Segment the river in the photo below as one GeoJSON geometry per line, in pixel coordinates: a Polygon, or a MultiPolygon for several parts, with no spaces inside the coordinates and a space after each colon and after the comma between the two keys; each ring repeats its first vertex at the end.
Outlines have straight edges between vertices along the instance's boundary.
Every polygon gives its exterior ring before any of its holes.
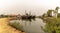
{"type": "Polygon", "coordinates": [[[22,25],[25,32],[28,33],[44,33],[44,32],[41,28],[41,26],[44,26],[46,24],[42,22],[44,21],[40,20],[42,19],[36,18],[35,22],[33,19],[31,22],[29,21],[18,20],[14,20],[12,21],[17,21],[22,25]]]}

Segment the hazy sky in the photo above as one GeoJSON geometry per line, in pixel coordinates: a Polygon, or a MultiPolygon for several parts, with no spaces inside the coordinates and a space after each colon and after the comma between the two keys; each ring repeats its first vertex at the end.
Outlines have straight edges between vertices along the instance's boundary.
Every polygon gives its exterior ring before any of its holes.
{"type": "Polygon", "coordinates": [[[49,9],[53,9],[57,6],[59,6],[60,8],[60,0],[0,0],[0,14],[20,14],[18,13],[23,14],[24,14],[24,10],[27,10],[27,12],[30,11],[33,13],[31,14],[38,14],[39,15],[44,13],[49,9]]]}

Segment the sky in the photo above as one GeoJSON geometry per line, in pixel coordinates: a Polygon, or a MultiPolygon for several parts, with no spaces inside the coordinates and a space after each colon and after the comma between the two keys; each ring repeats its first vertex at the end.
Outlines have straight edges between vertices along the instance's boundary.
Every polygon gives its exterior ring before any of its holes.
{"type": "Polygon", "coordinates": [[[48,9],[55,9],[58,5],[60,8],[60,0],[0,0],[0,14],[24,14],[25,13],[25,9],[28,14],[31,10],[31,13],[37,15],[42,15],[42,14],[47,12],[48,9]]]}

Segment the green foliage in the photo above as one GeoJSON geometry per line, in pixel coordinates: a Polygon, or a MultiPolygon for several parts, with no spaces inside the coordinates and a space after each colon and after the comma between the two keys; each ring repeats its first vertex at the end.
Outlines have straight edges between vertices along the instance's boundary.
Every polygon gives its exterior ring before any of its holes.
{"type": "Polygon", "coordinates": [[[45,28],[43,28],[44,31],[50,33],[60,33],[60,18],[55,19],[57,18],[51,18],[53,17],[49,18],[46,19],[46,23],[45,28]]]}
{"type": "MultiPolygon", "coordinates": [[[[42,28],[45,32],[52,33],[60,33],[60,14],[58,14],[58,11],[59,7],[56,7],[55,10],[48,10],[47,13],[48,16],[46,17],[40,17],[44,20],[42,21],[45,21],[46,24],[44,28],[42,28]],[[55,16],[56,17],[49,17],[52,15],[50,15],[52,11],[54,12],[55,16]],[[57,16],[58,16],[58,17],[57,18],[57,16]]],[[[43,13],[43,15],[44,15],[44,14],[43,13]]]]}
{"type": "Polygon", "coordinates": [[[60,13],[58,13],[58,17],[60,17],[60,13]]]}
{"type": "Polygon", "coordinates": [[[59,8],[60,7],[56,7],[55,10],[58,10],[59,8]]]}
{"type": "Polygon", "coordinates": [[[46,16],[45,12],[42,16],[42,17],[46,17],[46,16]]]}
{"type": "Polygon", "coordinates": [[[48,10],[47,13],[48,16],[52,16],[49,14],[53,13],[51,12],[55,10],[48,10]]]}
{"type": "Polygon", "coordinates": [[[20,31],[24,32],[22,24],[21,26],[19,22],[10,22],[9,25],[17,29],[18,30],[22,30],[20,31]]]}
{"type": "Polygon", "coordinates": [[[51,10],[49,10],[48,9],[47,14],[49,14],[53,11],[51,10]]]}

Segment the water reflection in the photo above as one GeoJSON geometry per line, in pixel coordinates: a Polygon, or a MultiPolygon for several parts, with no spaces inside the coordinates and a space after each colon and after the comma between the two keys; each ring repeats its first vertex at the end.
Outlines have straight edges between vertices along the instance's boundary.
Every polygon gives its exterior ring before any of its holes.
{"type": "Polygon", "coordinates": [[[28,33],[44,33],[42,29],[41,30],[41,26],[44,26],[46,24],[44,23],[43,22],[41,19],[37,18],[34,20],[29,21],[27,20],[14,20],[12,21],[17,21],[18,22],[22,25],[25,32],[28,33]]]}

